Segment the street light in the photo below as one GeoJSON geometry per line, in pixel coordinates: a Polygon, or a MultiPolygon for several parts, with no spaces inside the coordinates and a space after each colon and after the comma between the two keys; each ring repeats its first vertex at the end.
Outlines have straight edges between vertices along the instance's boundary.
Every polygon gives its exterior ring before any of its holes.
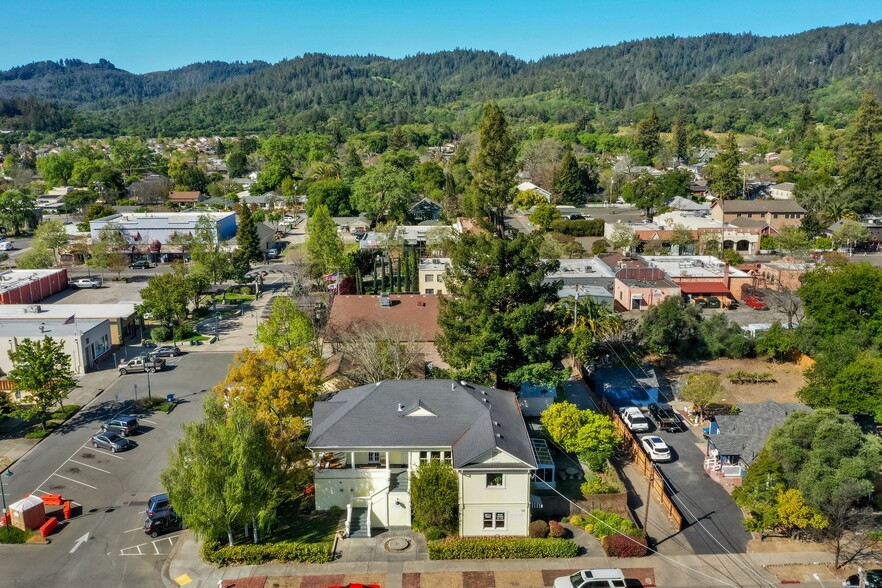
{"type": "Polygon", "coordinates": [[[4,526],[6,529],[7,538],[9,534],[9,526],[11,522],[7,518],[7,506],[5,498],[5,488],[3,484],[3,477],[12,477],[13,473],[7,466],[6,470],[0,475],[0,497],[2,497],[3,514],[2,514],[4,521],[4,526]]]}

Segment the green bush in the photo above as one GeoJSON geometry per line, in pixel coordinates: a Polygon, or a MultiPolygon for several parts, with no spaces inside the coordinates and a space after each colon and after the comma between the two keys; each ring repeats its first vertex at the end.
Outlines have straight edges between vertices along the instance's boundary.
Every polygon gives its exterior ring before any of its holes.
{"type": "Polygon", "coordinates": [[[544,558],[567,558],[576,557],[579,552],[579,546],[571,540],[563,539],[504,538],[446,538],[448,539],[427,542],[430,560],[475,559],[521,559],[544,558]]]}
{"type": "Polygon", "coordinates": [[[245,295],[251,295],[252,291],[250,287],[245,286],[240,289],[240,294],[245,295]]]}
{"type": "Polygon", "coordinates": [[[330,561],[332,544],[328,543],[302,544],[293,542],[258,544],[248,544],[229,546],[214,542],[205,541],[202,548],[202,556],[205,561],[222,567],[229,565],[256,565],[272,561],[308,563],[325,563],[330,561]]]}
{"type": "Polygon", "coordinates": [[[575,526],[579,526],[579,527],[583,526],[584,522],[583,516],[579,515],[571,515],[569,518],[569,523],[575,526]]]}
{"type": "Polygon", "coordinates": [[[606,239],[600,239],[592,243],[591,254],[596,255],[603,254],[608,252],[610,244],[606,239]]]}
{"type": "Polygon", "coordinates": [[[446,536],[445,532],[441,529],[437,527],[432,527],[427,529],[424,534],[427,540],[430,541],[442,539],[446,536]]]}
{"type": "Polygon", "coordinates": [[[601,476],[591,473],[582,484],[580,488],[581,491],[584,496],[589,496],[595,494],[609,494],[616,493],[618,489],[605,481],[601,476]]]}
{"type": "Polygon", "coordinates": [[[334,505],[336,506],[332,506],[328,509],[328,513],[332,516],[337,517],[341,516],[342,512],[342,509],[338,506],[334,505]]]}
{"type": "Polygon", "coordinates": [[[154,409],[161,412],[168,413],[174,408],[175,404],[171,402],[163,401],[155,406],[154,409]]]}
{"type": "Polygon", "coordinates": [[[586,530],[599,539],[602,539],[620,533],[634,537],[640,537],[644,535],[643,531],[637,528],[632,521],[623,518],[617,514],[600,510],[592,510],[591,513],[593,519],[586,524],[586,530]]]}
{"type": "Polygon", "coordinates": [[[553,231],[576,237],[598,237],[603,236],[604,230],[604,223],[602,219],[585,219],[581,220],[557,220],[550,224],[553,231]]]}
{"type": "Polygon", "coordinates": [[[80,405],[68,405],[52,413],[51,416],[52,419],[64,421],[81,408],[80,405]]]}
{"type": "Polygon", "coordinates": [[[159,326],[153,328],[150,335],[152,340],[157,343],[161,343],[168,340],[170,335],[169,329],[163,326],[159,326]]]}
{"type": "Polygon", "coordinates": [[[538,538],[543,539],[547,537],[549,533],[549,525],[543,520],[537,520],[530,523],[529,528],[529,536],[532,538],[538,538]]]}
{"type": "Polygon", "coordinates": [[[560,523],[556,521],[552,520],[549,523],[549,537],[554,538],[563,538],[566,532],[565,527],[560,523]]]}
{"type": "Polygon", "coordinates": [[[643,557],[647,555],[648,551],[647,542],[645,537],[641,537],[623,536],[618,534],[605,537],[600,541],[608,557],[643,557]]]}
{"type": "Polygon", "coordinates": [[[0,532],[0,544],[24,544],[33,533],[25,531],[13,526],[5,527],[0,532]]]}
{"type": "Polygon", "coordinates": [[[45,429],[40,428],[30,431],[25,434],[25,438],[30,439],[38,439],[36,440],[42,439],[46,437],[51,433],[51,429],[43,430],[45,429]]]}
{"type": "Polygon", "coordinates": [[[235,287],[231,287],[225,292],[228,294],[238,294],[240,293],[240,289],[241,288],[233,286],[235,287]]]}

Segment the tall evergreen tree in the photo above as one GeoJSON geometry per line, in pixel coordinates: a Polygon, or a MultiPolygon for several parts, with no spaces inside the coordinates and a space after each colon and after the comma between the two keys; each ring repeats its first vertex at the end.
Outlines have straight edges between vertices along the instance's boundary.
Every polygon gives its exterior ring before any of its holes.
{"type": "Polygon", "coordinates": [[[479,136],[477,148],[471,166],[473,178],[472,184],[466,195],[465,207],[469,215],[486,228],[502,238],[505,234],[504,211],[514,198],[518,166],[516,160],[517,146],[504,115],[496,102],[490,102],[485,105],[483,115],[479,125],[479,136]]]}
{"type": "Polygon", "coordinates": [[[253,217],[251,209],[248,204],[243,204],[241,207],[239,223],[236,234],[238,250],[243,258],[249,261],[259,261],[264,259],[260,249],[260,245],[256,222],[253,217]]]}
{"type": "Polygon", "coordinates": [[[879,211],[882,206],[880,199],[882,192],[882,121],[882,110],[873,93],[869,91],[864,94],[859,108],[846,133],[844,144],[846,159],[843,165],[843,184],[852,198],[854,209],[862,211],[879,211]]]}
{"type": "Polygon", "coordinates": [[[387,151],[395,153],[394,152],[407,148],[407,139],[400,126],[395,126],[389,134],[387,151]]]}
{"type": "Polygon", "coordinates": [[[675,117],[672,129],[672,147],[676,158],[681,161],[686,161],[689,155],[688,142],[688,135],[685,118],[682,109],[678,109],[677,113],[675,117]]]}
{"type": "Polygon", "coordinates": [[[552,184],[552,190],[558,203],[573,205],[584,204],[589,187],[588,174],[586,170],[580,166],[572,152],[568,150],[564,156],[561,165],[554,173],[552,184]]]}
{"type": "Polygon", "coordinates": [[[355,146],[350,144],[347,150],[346,156],[342,168],[342,175],[344,180],[349,183],[364,174],[364,166],[355,146]]]}
{"type": "Polygon", "coordinates": [[[650,157],[654,157],[659,151],[661,147],[659,120],[654,105],[647,116],[647,117],[638,122],[636,129],[635,143],[638,149],[645,151],[650,157]]]}
{"type": "Polygon", "coordinates": [[[338,233],[337,228],[326,206],[320,205],[316,209],[313,215],[307,222],[307,237],[305,245],[315,276],[339,270],[343,262],[344,252],[344,245],[338,233]]]}
{"type": "Polygon", "coordinates": [[[727,199],[735,198],[741,193],[742,185],[739,168],[742,159],[738,147],[734,132],[730,131],[726,137],[722,151],[717,154],[708,166],[707,175],[714,195],[720,198],[727,199]]]}

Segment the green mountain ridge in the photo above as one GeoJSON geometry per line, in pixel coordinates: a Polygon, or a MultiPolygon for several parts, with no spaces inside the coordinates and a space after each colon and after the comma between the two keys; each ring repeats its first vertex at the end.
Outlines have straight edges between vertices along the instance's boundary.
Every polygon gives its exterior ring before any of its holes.
{"type": "Polygon", "coordinates": [[[393,59],[377,56],[336,56],[314,53],[272,64],[210,62],[162,72],[137,75],[120,70],[105,60],[89,65],[79,61],[43,62],[0,73],[0,126],[53,133],[171,135],[196,133],[291,132],[315,131],[346,135],[385,129],[393,125],[427,123],[444,129],[444,134],[464,132],[474,124],[482,102],[492,99],[504,105],[516,124],[565,123],[593,119],[610,129],[630,122],[654,103],[665,125],[679,106],[686,108],[699,126],[719,131],[781,126],[802,103],[811,103],[820,121],[840,127],[855,109],[858,95],[865,89],[882,90],[882,22],[817,29],[783,37],[762,37],[750,34],[710,34],[697,37],[660,37],[527,61],[496,52],[457,49],[393,59]],[[53,122],[39,129],[42,117],[53,122]],[[43,117],[32,114],[42,108],[43,117]]]}

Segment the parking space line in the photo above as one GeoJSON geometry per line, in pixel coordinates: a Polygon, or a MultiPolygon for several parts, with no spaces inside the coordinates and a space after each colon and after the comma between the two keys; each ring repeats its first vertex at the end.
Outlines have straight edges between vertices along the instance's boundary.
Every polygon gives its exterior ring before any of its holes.
{"type": "Polygon", "coordinates": [[[157,424],[156,422],[141,418],[140,421],[155,425],[156,424],[157,424]]]}
{"type": "Polygon", "coordinates": [[[48,492],[43,490],[39,488],[38,488],[34,490],[33,493],[37,493],[38,492],[44,494],[48,494],[48,492]]]}
{"type": "Polygon", "coordinates": [[[71,459],[68,459],[69,462],[94,469],[104,473],[111,474],[111,472],[100,468],[71,459]]]}
{"type": "Polygon", "coordinates": [[[57,473],[54,473],[53,476],[59,477],[85,486],[95,490],[97,490],[97,488],[93,486],[65,476],[63,476],[57,473]]]}
{"type": "Polygon", "coordinates": [[[129,533],[141,530],[143,529],[143,527],[139,527],[137,528],[132,529],[125,531],[123,532],[125,533],[129,533]]]}
{"type": "Polygon", "coordinates": [[[157,545],[156,544],[155,540],[154,542],[152,542],[156,555],[161,555],[157,545]]]}
{"type": "MultiPolygon", "coordinates": [[[[104,451],[100,451],[101,454],[105,456],[112,457],[117,459],[124,460],[125,458],[118,456],[111,452],[104,451]]],[[[92,447],[88,442],[81,447],[83,448],[90,449],[96,451],[99,449],[92,447]]],[[[69,459],[74,457],[73,455],[69,459]]]]}

